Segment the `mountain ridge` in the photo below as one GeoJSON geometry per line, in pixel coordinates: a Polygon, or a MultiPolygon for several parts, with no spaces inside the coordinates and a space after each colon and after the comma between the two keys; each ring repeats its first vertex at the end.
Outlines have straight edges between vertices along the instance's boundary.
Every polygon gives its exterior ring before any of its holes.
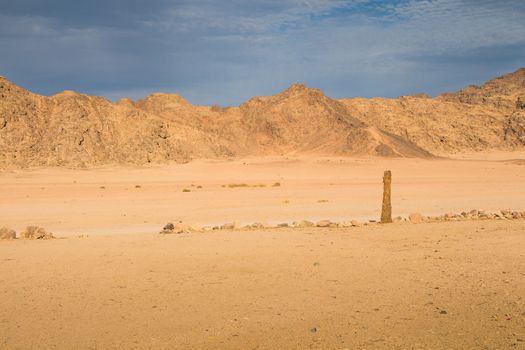
{"type": "Polygon", "coordinates": [[[85,167],[107,164],[137,164],[160,163],[169,161],[184,162],[201,158],[223,158],[253,156],[314,154],[319,155],[401,157],[422,157],[445,156],[459,152],[494,150],[513,150],[525,148],[525,67],[513,72],[491,80],[480,86],[469,86],[454,93],[443,94],[434,98],[421,94],[393,99],[381,98],[356,98],[332,99],[319,90],[296,83],[275,95],[253,97],[237,107],[200,106],[192,104],[177,94],[155,93],[136,101],[127,98],[114,102],[103,97],[87,95],[68,90],[51,96],[38,95],[12,83],[6,78],[0,76],[0,147],[3,151],[0,157],[0,168],[18,168],[40,166],[58,166],[85,167]]]}

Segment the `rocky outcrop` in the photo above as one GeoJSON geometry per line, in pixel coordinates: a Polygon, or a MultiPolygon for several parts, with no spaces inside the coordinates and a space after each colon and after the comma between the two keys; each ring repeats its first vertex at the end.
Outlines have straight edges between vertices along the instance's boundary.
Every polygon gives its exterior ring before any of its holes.
{"type": "Polygon", "coordinates": [[[434,98],[422,94],[391,99],[376,98],[370,99],[357,98],[336,100],[328,97],[320,90],[296,84],[273,96],[255,97],[238,107],[194,106],[176,94],[154,94],[136,102],[125,98],[115,103],[106,99],[67,91],[48,97],[34,94],[0,77],[0,168],[15,168],[41,166],[87,167],[104,164],[142,164],[170,162],[185,162],[199,158],[221,158],[292,154],[395,157],[428,157],[466,151],[481,151],[489,149],[515,150],[524,148],[523,116],[525,95],[525,68],[493,80],[480,87],[471,86],[453,94],[447,94],[434,98]]]}

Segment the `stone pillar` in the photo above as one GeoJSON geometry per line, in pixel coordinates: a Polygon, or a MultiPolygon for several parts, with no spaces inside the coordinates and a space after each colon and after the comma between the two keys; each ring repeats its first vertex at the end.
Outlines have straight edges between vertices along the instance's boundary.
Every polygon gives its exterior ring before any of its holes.
{"type": "Polygon", "coordinates": [[[384,173],[383,180],[384,187],[383,196],[382,208],[381,219],[381,223],[392,223],[392,218],[391,195],[391,171],[387,169],[384,173]]]}

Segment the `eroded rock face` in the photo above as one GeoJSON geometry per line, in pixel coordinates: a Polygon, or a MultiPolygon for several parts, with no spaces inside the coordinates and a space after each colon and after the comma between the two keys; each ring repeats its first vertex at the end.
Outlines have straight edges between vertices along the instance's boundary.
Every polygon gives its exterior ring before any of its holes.
{"type": "Polygon", "coordinates": [[[519,96],[516,101],[516,109],[519,110],[525,110],[525,97],[519,96]]]}
{"type": "Polygon", "coordinates": [[[34,94],[0,77],[0,168],[17,168],[39,166],[60,166],[87,167],[105,164],[142,164],[172,161],[184,163],[196,158],[219,158],[237,156],[260,156],[281,154],[368,155],[387,157],[429,157],[433,154],[445,155],[461,151],[477,151],[491,149],[515,150],[525,147],[522,113],[525,113],[525,68],[493,80],[480,87],[468,87],[456,93],[435,98],[407,96],[394,99],[331,99],[319,90],[296,84],[273,96],[255,97],[238,107],[225,108],[194,106],[179,96],[172,94],[153,94],[140,101],[124,100],[114,103],[104,98],[85,95],[68,91],[49,97],[34,94]]]}
{"type": "Polygon", "coordinates": [[[8,228],[6,227],[0,227],[0,239],[4,240],[16,239],[16,231],[8,228]]]}
{"type": "Polygon", "coordinates": [[[36,226],[28,226],[27,228],[20,233],[20,238],[25,239],[53,239],[54,237],[52,233],[45,230],[44,228],[36,226]]]}
{"type": "Polygon", "coordinates": [[[525,145],[525,110],[520,110],[514,112],[507,118],[504,130],[504,138],[507,143],[517,146],[521,146],[525,145]]]}

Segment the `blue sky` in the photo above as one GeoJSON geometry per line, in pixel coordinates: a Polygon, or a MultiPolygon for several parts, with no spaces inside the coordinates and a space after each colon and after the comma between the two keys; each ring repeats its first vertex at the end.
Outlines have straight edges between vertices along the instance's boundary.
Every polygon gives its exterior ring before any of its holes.
{"type": "Polygon", "coordinates": [[[472,83],[479,84],[489,79],[525,66],[525,0],[432,0],[425,1],[309,0],[152,0],[95,0],[89,1],[53,0],[0,0],[0,74],[30,90],[47,95],[68,89],[107,97],[114,100],[123,97],[139,98],[156,91],[177,93],[197,104],[238,105],[252,96],[273,94],[297,82],[320,88],[330,97],[380,96],[390,97],[421,92],[432,94],[455,90],[472,83]]]}

